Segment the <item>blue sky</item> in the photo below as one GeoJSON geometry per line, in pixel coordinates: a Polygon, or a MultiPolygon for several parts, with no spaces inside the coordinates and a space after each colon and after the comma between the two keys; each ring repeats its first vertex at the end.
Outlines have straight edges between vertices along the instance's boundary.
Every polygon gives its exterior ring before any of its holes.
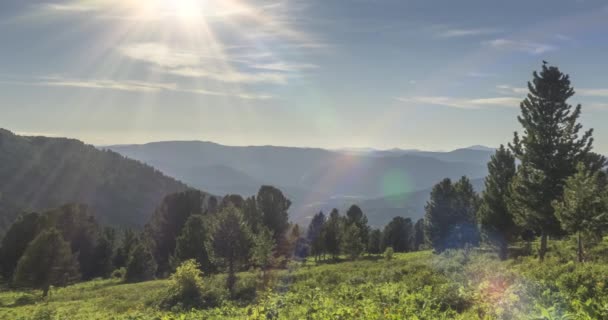
{"type": "Polygon", "coordinates": [[[570,102],[583,104],[583,125],[595,128],[596,150],[608,154],[608,11],[606,1],[579,0],[516,1],[346,0],[268,1],[236,0],[155,0],[37,1],[4,0],[0,5],[0,126],[19,133],[74,137],[95,144],[139,143],[162,140],[209,140],[232,145],[261,145],[265,144],[335,148],[343,147],[408,148],[443,150],[476,144],[495,146],[510,141],[513,131],[520,129],[516,120],[519,102],[525,95],[526,83],[544,58],[570,75],[577,94],[570,102]]]}

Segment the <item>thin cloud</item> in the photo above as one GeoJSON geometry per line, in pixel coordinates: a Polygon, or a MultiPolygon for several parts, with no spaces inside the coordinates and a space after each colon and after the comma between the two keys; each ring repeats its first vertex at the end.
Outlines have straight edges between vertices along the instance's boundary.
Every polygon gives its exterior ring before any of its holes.
{"type": "Polygon", "coordinates": [[[575,87],[575,92],[577,95],[595,97],[608,97],[608,89],[588,89],[590,88],[576,89],[575,87]]]}
{"type": "Polygon", "coordinates": [[[100,8],[97,6],[76,2],[71,3],[59,3],[41,4],[41,9],[45,11],[51,11],[69,13],[80,13],[85,12],[98,11],[100,8]]]}
{"type": "Polygon", "coordinates": [[[527,41],[523,41],[506,39],[496,39],[492,40],[483,42],[483,44],[489,47],[499,50],[504,50],[524,52],[531,54],[536,55],[542,54],[547,52],[557,50],[556,46],[550,44],[527,41]]]}
{"type": "Polygon", "coordinates": [[[475,72],[470,72],[466,74],[468,77],[477,78],[486,78],[495,77],[498,75],[493,73],[475,72]]]}
{"type": "Polygon", "coordinates": [[[403,97],[397,98],[397,100],[411,104],[417,104],[436,105],[461,109],[482,109],[494,107],[518,107],[521,99],[510,97],[503,97],[481,98],[473,99],[438,96],[415,96],[413,97],[403,97]]]}
{"type": "Polygon", "coordinates": [[[252,84],[257,83],[266,83],[283,85],[288,83],[288,77],[282,73],[244,73],[236,71],[227,70],[221,71],[220,70],[214,71],[202,68],[180,68],[176,69],[171,69],[166,72],[175,75],[186,77],[201,78],[205,78],[222,82],[231,83],[248,83],[252,84]]]}
{"type": "Polygon", "coordinates": [[[36,86],[59,87],[68,87],[88,89],[95,89],[131,92],[155,93],[160,92],[179,92],[197,94],[201,95],[231,97],[252,100],[265,100],[272,99],[273,96],[265,94],[257,94],[235,91],[237,92],[224,92],[199,89],[183,88],[174,83],[153,82],[122,80],[123,81],[100,79],[71,79],[59,77],[41,77],[31,81],[0,81],[2,83],[16,85],[36,86]]]}
{"type": "Polygon", "coordinates": [[[471,28],[467,29],[449,29],[443,30],[437,34],[437,36],[445,38],[466,37],[486,35],[495,34],[501,32],[500,30],[492,28],[471,28]]]}
{"type": "Polygon", "coordinates": [[[232,83],[254,84],[265,83],[279,85],[285,85],[293,75],[289,74],[303,70],[317,68],[317,65],[291,63],[274,59],[273,55],[266,52],[249,52],[247,48],[232,48],[224,50],[221,58],[217,53],[209,52],[196,52],[168,46],[161,43],[137,43],[124,46],[118,49],[119,53],[127,58],[154,66],[158,71],[177,76],[192,78],[204,78],[219,82],[232,83]]]}
{"type": "Polygon", "coordinates": [[[160,43],[134,43],[119,48],[118,51],[123,55],[131,59],[145,62],[157,65],[163,67],[171,68],[200,65],[203,57],[202,55],[169,47],[160,43]]]}
{"type": "Polygon", "coordinates": [[[312,64],[301,64],[295,63],[277,62],[272,63],[252,65],[252,67],[256,69],[269,70],[275,71],[290,72],[297,72],[309,69],[317,69],[319,66],[312,64]]]}
{"type": "MultiPolygon", "coordinates": [[[[575,94],[579,96],[592,97],[608,97],[608,88],[575,88],[575,94]]],[[[495,86],[500,92],[514,94],[527,94],[529,91],[527,87],[516,87],[508,85],[502,85],[495,86]]]]}

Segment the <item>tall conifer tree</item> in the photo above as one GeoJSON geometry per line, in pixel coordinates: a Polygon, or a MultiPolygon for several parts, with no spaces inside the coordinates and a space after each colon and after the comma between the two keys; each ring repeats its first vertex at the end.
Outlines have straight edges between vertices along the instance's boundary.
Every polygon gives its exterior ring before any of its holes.
{"type": "Polygon", "coordinates": [[[521,114],[518,119],[524,130],[522,136],[515,133],[513,143],[509,145],[516,157],[521,163],[513,185],[510,205],[521,224],[535,229],[542,236],[538,259],[543,260],[547,249],[547,236],[552,235],[559,235],[562,231],[551,202],[561,199],[566,179],[575,173],[575,167],[578,162],[586,160],[592,147],[592,129],[579,136],[582,126],[578,121],[581,111],[581,104],[574,107],[566,101],[576,93],[570,84],[569,76],[562,73],[557,67],[544,65],[540,73],[534,72],[532,82],[528,83],[529,93],[521,104],[521,114]]]}

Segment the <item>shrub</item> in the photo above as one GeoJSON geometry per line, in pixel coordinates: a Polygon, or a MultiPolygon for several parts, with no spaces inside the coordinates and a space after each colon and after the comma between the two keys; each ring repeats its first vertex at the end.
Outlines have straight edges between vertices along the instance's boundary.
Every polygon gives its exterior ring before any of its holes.
{"type": "Polygon", "coordinates": [[[392,247],[387,247],[384,253],[384,259],[388,261],[392,260],[394,256],[394,251],[392,247]]]}
{"type": "Polygon", "coordinates": [[[124,279],[126,272],[126,268],[122,267],[117,269],[116,269],[111,273],[111,277],[114,279],[124,279]]]}
{"type": "Polygon", "coordinates": [[[183,262],[176,270],[175,273],[171,276],[169,288],[166,296],[161,303],[161,308],[168,309],[178,306],[183,309],[200,308],[203,304],[203,284],[202,273],[200,270],[200,266],[194,259],[183,262]]]}

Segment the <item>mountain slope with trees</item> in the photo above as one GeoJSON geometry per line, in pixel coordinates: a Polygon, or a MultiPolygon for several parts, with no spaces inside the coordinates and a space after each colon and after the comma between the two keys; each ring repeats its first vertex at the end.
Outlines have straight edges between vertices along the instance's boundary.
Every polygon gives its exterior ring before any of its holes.
{"type": "Polygon", "coordinates": [[[147,221],[161,199],[167,194],[189,189],[186,185],[165,175],[151,167],[108,150],[101,150],[74,139],[18,136],[7,130],[0,129],[0,189],[0,233],[9,226],[21,212],[42,210],[73,202],[88,204],[101,223],[125,226],[141,226],[147,221]]]}

